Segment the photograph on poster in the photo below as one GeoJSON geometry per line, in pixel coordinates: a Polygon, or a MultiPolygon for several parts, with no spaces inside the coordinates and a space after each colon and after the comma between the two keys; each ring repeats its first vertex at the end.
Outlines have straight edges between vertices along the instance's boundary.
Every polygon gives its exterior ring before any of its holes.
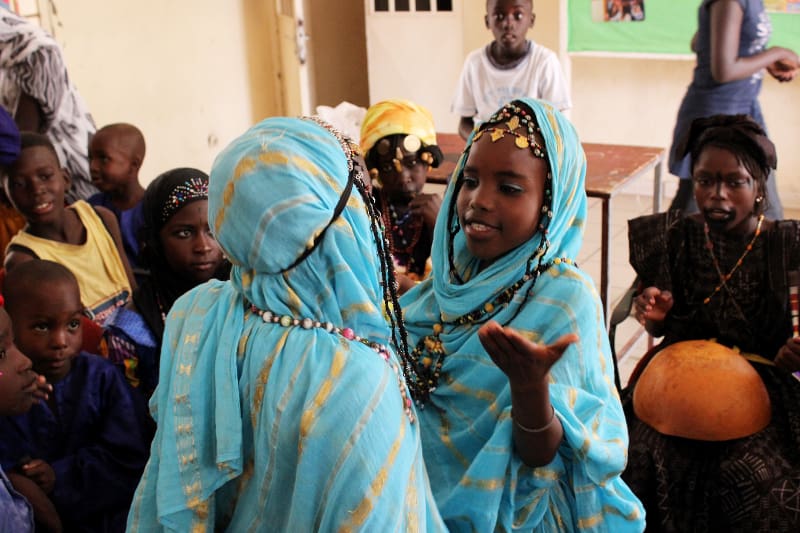
{"type": "Polygon", "coordinates": [[[768,12],[800,14],[800,0],[764,0],[765,7],[768,12]]]}
{"type": "Polygon", "coordinates": [[[614,22],[631,21],[643,21],[645,18],[645,13],[644,0],[592,0],[592,8],[593,20],[598,21],[614,22]]]}

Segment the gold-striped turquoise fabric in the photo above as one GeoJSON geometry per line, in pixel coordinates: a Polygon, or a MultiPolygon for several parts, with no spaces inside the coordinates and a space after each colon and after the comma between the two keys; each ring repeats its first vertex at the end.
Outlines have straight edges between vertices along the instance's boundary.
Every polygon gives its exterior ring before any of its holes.
{"type": "Polygon", "coordinates": [[[551,343],[566,333],[578,333],[579,339],[551,369],[550,398],[564,431],[564,440],[551,464],[535,469],[523,465],[512,444],[511,401],[508,378],[493,362],[477,338],[478,324],[456,325],[451,321],[491,301],[524,275],[527,261],[542,241],[539,231],[529,241],[480,270],[477,259],[471,256],[460,229],[453,239],[454,265],[464,283],[450,277],[448,232],[457,226],[450,209],[468,151],[457,166],[447,191],[436,224],[432,254],[433,274],[401,298],[412,345],[431,333],[435,324],[444,323],[440,337],[446,354],[437,387],[420,416],[424,454],[434,496],[450,531],[597,531],[618,532],[639,531],[644,528],[644,511],[639,501],[619,477],[626,463],[628,438],[625,420],[614,384],[612,363],[600,302],[591,278],[573,264],[581,246],[586,223],[585,158],[576,131],[562,114],[545,102],[524,99],[521,103],[532,110],[541,129],[552,174],[552,219],[547,228],[548,245],[543,254],[543,265],[550,265],[533,284],[525,283],[508,306],[499,306],[492,318],[510,326],[536,342],[551,343]]]}

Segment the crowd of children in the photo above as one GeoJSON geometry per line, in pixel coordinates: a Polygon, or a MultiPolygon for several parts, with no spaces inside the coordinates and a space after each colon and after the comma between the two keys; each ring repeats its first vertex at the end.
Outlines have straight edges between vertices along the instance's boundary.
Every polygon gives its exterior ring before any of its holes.
{"type": "Polygon", "coordinates": [[[585,159],[577,132],[562,112],[572,104],[556,54],[525,37],[536,20],[531,0],[487,0],[485,22],[495,39],[466,60],[453,104],[466,147],[442,197],[424,188],[428,171],[443,161],[430,111],[403,98],[380,101],[366,110],[358,145],[318,118],[269,118],[250,129],[221,153],[210,174],[188,166],[168,170],[143,187],[144,134],[131,123],[112,123],[96,131],[85,148],[91,182],[100,192],[70,201],[74,172],[63,165],[63,149],[42,133],[18,130],[19,118],[0,108],[0,237],[4,255],[0,289],[0,531],[246,530],[641,531],[646,527],[706,531],[726,525],[733,529],[792,531],[800,525],[787,491],[800,485],[798,387],[790,372],[800,371],[800,344],[792,338],[787,271],[800,265],[797,224],[764,217],[775,150],[758,124],[740,115],[692,122],[679,155],[687,158],[699,215],[664,214],[631,222],[632,262],[647,286],[636,299],[636,316],[665,341],[645,358],[644,368],[664,345],[709,337],[749,353],[769,391],[775,418],[763,432],[718,445],[660,432],[636,407],[635,390],[650,387],[639,371],[619,401],[602,310],[593,282],[575,263],[586,224],[585,159]]]}

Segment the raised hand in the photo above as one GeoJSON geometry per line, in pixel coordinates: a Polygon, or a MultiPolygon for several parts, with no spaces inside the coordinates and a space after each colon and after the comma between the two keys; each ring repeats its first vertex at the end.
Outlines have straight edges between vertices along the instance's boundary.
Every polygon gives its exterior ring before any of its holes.
{"type": "Polygon", "coordinates": [[[508,377],[513,389],[520,390],[539,388],[546,382],[550,369],[562,356],[567,347],[578,340],[578,336],[574,334],[568,334],[561,337],[550,345],[538,344],[527,339],[510,327],[503,327],[495,321],[489,321],[479,329],[478,334],[480,341],[494,362],[508,377]]]}

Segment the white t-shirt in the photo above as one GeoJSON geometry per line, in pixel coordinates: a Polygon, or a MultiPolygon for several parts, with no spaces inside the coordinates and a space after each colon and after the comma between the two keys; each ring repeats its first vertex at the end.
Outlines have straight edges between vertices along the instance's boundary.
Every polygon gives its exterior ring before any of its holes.
{"type": "Polygon", "coordinates": [[[506,103],[516,98],[528,97],[550,101],[558,109],[563,111],[571,107],[570,93],[557,55],[549,49],[531,41],[528,55],[518,65],[510,69],[500,69],[493,65],[488,56],[488,46],[472,51],[466,58],[451,108],[452,112],[462,117],[473,117],[477,123],[485,121],[496,111],[506,103]]]}

